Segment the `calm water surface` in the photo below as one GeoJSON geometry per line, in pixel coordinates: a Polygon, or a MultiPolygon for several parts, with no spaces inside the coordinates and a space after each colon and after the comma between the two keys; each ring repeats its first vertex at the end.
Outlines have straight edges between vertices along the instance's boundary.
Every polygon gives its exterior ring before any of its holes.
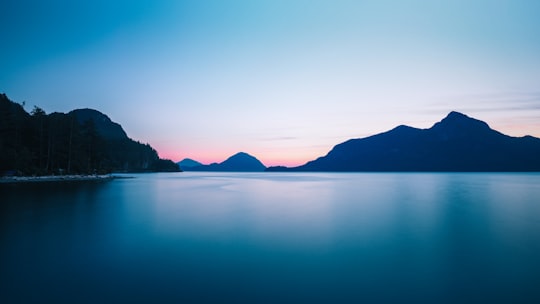
{"type": "Polygon", "coordinates": [[[540,303],[540,174],[412,174],[236,173],[137,174],[134,179],[121,179],[103,183],[48,184],[32,185],[0,185],[0,303],[102,303],[106,302],[175,303],[355,303],[363,302],[486,303],[540,303]]]}

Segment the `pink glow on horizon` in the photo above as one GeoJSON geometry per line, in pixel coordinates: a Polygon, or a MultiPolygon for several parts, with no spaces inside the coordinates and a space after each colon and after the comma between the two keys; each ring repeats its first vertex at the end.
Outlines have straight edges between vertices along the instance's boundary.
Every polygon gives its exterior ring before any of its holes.
{"type": "MultiPolygon", "coordinates": [[[[152,145],[158,152],[160,157],[169,159],[175,162],[179,162],[185,158],[190,158],[204,164],[219,163],[224,161],[229,157],[239,152],[245,152],[257,158],[267,167],[276,166],[296,167],[327,154],[334,146],[344,141],[339,140],[327,146],[309,149],[290,149],[284,150],[267,148],[253,149],[225,149],[199,148],[201,147],[185,149],[185,147],[179,148],[172,146],[170,142],[166,144],[158,144],[152,145]]],[[[540,137],[540,123],[531,120],[520,123],[516,121],[510,121],[506,119],[495,118],[484,120],[489,124],[491,128],[509,136],[520,137],[527,135],[536,137],[540,137]]],[[[360,138],[367,137],[374,134],[350,138],[360,138]]],[[[411,127],[421,128],[423,127],[412,125],[411,127]]],[[[476,118],[475,114],[470,116],[476,118]]]]}
{"type": "Polygon", "coordinates": [[[245,152],[257,158],[267,167],[276,166],[280,166],[293,167],[302,165],[309,161],[327,153],[325,152],[320,155],[315,154],[316,156],[309,155],[305,156],[301,155],[288,155],[288,157],[275,157],[268,156],[263,153],[252,152],[248,151],[226,152],[222,153],[213,151],[209,152],[202,151],[198,152],[191,150],[187,153],[183,153],[179,155],[179,153],[173,149],[160,149],[156,147],[161,158],[169,159],[175,162],[178,162],[186,158],[190,158],[203,164],[220,163],[224,161],[229,157],[239,152],[245,152]]]}
{"type": "MultiPolygon", "coordinates": [[[[189,158],[202,163],[203,164],[220,163],[224,161],[229,157],[235,154],[235,153],[223,157],[213,156],[201,157],[189,155],[179,157],[177,152],[171,151],[173,152],[168,152],[158,153],[161,158],[169,159],[175,162],[178,162],[186,158],[189,158]]],[[[302,165],[311,160],[316,159],[314,158],[310,159],[309,157],[301,158],[281,159],[277,159],[267,158],[262,155],[249,154],[253,156],[260,160],[264,165],[268,167],[275,166],[280,166],[293,167],[302,165]]],[[[203,153],[199,154],[202,155],[203,153]]]]}

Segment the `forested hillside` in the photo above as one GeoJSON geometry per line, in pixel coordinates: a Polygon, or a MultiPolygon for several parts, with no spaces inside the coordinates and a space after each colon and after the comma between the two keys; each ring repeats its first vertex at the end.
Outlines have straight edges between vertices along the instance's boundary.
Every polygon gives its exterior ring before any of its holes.
{"type": "Polygon", "coordinates": [[[40,108],[35,105],[29,114],[21,104],[13,102],[4,94],[0,94],[0,175],[90,174],[116,172],[136,172],[179,171],[179,166],[169,160],[160,159],[157,153],[150,145],[141,143],[130,139],[119,125],[113,122],[105,115],[97,111],[88,109],[76,110],[69,113],[55,113],[47,114],[40,108]]]}

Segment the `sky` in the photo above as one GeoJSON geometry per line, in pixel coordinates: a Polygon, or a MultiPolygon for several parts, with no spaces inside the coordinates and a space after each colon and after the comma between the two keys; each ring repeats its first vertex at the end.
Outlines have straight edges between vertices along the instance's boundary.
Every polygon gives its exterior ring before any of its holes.
{"type": "Polygon", "coordinates": [[[419,128],[428,128],[454,110],[485,121],[493,128],[512,136],[532,135],[540,138],[540,1],[512,0],[395,1],[383,0],[297,0],[202,0],[184,1],[110,0],[76,1],[7,0],[0,2],[0,90],[17,103],[25,101],[27,112],[36,104],[47,112],[68,112],[77,108],[91,108],[101,111],[120,124],[131,138],[151,144],[162,157],[178,161],[187,157],[206,163],[220,162],[238,151],[250,153],[267,165],[300,165],[325,154],[335,145],[348,139],[370,136],[403,124],[419,128]]]}

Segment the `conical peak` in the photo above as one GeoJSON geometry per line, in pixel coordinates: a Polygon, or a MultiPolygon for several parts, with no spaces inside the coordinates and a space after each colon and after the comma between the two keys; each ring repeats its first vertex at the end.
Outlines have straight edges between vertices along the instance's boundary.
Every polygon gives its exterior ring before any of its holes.
{"type": "Polygon", "coordinates": [[[472,128],[476,128],[489,129],[489,126],[484,122],[480,120],[475,119],[468,116],[459,112],[452,111],[443,119],[432,127],[445,127],[445,128],[449,127],[454,128],[459,127],[472,128]]]}

